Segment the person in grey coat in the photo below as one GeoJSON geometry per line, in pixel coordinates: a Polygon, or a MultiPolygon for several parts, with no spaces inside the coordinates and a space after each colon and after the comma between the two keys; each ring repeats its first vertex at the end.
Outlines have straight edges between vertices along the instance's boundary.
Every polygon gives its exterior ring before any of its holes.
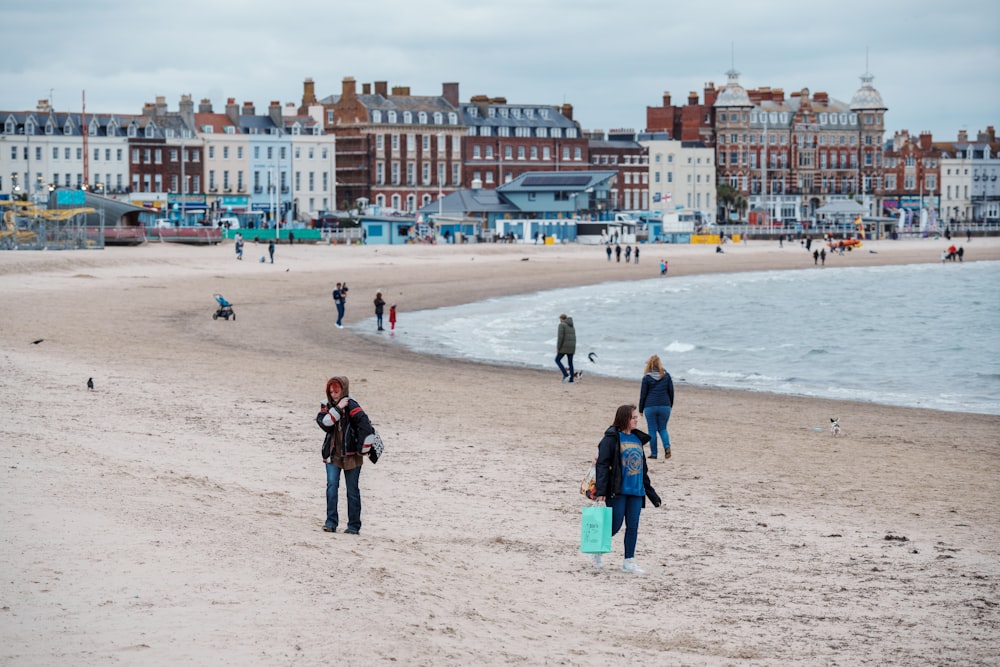
{"type": "Polygon", "coordinates": [[[560,322],[558,326],[557,339],[557,354],[555,358],[555,362],[562,373],[564,382],[573,383],[576,376],[574,369],[573,360],[576,348],[576,333],[574,328],[573,319],[562,313],[559,317],[560,322]],[[562,360],[564,356],[568,358],[568,369],[563,365],[562,360]]]}

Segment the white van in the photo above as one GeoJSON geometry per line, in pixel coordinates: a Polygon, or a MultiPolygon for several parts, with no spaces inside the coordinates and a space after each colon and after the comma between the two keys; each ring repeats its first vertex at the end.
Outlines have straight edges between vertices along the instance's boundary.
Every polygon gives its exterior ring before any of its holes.
{"type": "Polygon", "coordinates": [[[217,220],[215,226],[232,229],[240,229],[241,225],[238,217],[234,216],[229,216],[227,217],[222,217],[217,220]]]}

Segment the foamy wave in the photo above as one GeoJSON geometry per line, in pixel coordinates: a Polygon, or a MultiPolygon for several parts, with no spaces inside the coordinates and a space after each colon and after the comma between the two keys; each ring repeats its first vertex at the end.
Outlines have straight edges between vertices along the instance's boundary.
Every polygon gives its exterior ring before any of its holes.
{"type": "Polygon", "coordinates": [[[675,341],[669,344],[665,349],[666,352],[675,353],[682,353],[689,352],[695,349],[697,347],[692,344],[675,341]]]}

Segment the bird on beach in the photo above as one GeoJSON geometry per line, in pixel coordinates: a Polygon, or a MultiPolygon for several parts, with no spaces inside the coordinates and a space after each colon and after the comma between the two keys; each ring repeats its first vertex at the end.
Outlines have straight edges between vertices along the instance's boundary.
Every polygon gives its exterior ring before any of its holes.
{"type": "Polygon", "coordinates": [[[87,384],[87,388],[92,391],[94,388],[94,384],[93,379],[92,377],[88,379],[87,384]]]}

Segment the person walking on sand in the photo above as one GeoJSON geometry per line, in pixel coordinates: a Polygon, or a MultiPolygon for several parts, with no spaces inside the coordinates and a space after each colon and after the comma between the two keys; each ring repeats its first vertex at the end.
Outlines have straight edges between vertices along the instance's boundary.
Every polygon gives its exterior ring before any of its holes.
{"type": "Polygon", "coordinates": [[[661,275],[666,276],[668,272],[668,262],[665,260],[661,260],[660,265],[660,271],[661,275]]]}
{"type": "Polygon", "coordinates": [[[238,260],[243,260],[244,245],[244,241],[242,233],[238,232],[235,237],[235,248],[236,256],[238,260]]]}
{"type": "Polygon", "coordinates": [[[273,264],[274,262],[275,243],[273,239],[269,241],[268,247],[268,251],[270,258],[270,263],[273,264]]]}
{"type": "Polygon", "coordinates": [[[335,533],[339,523],[338,502],[340,478],[342,472],[346,485],[348,511],[347,534],[359,534],[362,526],[361,517],[362,506],[359,485],[359,479],[365,455],[369,452],[374,441],[374,430],[367,415],[358,403],[349,394],[349,379],[344,376],[335,376],[328,380],[326,386],[327,402],[323,403],[315,421],[326,434],[321,454],[325,463],[327,482],[326,519],[323,526],[325,532],[335,533]]]}
{"type": "Polygon", "coordinates": [[[812,254],[813,254],[814,261],[814,265],[818,264],[819,255],[819,251],[818,250],[814,250],[812,254]]]}
{"type": "Polygon", "coordinates": [[[820,254],[821,266],[825,266],[825,262],[826,254],[825,248],[820,250],[820,254]]]}
{"type": "Polygon", "coordinates": [[[376,293],[374,301],[374,306],[377,323],[377,331],[384,331],[383,326],[383,315],[385,303],[382,297],[382,293],[380,291],[376,293]]]}
{"type": "Polygon", "coordinates": [[[644,414],[650,438],[650,459],[658,459],[657,437],[662,443],[664,460],[671,458],[671,447],[667,427],[670,417],[674,400],[674,388],[671,376],[663,367],[659,356],[654,354],[646,362],[640,390],[639,409],[640,416],[644,414]]]}
{"type": "Polygon", "coordinates": [[[616,262],[620,263],[622,250],[620,245],[616,244],[615,248],[616,262]]]}
{"type": "Polygon", "coordinates": [[[607,259],[608,262],[611,262],[612,254],[612,249],[609,243],[606,247],[606,251],[607,259]]]}
{"type": "Polygon", "coordinates": [[[555,358],[555,362],[562,374],[563,378],[563,382],[573,383],[576,376],[574,369],[573,361],[576,347],[576,334],[572,317],[560,313],[557,334],[557,353],[555,358]],[[565,355],[568,360],[568,369],[563,365],[562,360],[565,355]]]}
{"type": "Polygon", "coordinates": [[[626,246],[625,251],[625,257],[626,263],[630,263],[631,261],[632,246],[626,246]]]}
{"type": "MultiPolygon", "coordinates": [[[[647,496],[655,508],[661,506],[661,500],[651,483],[643,447],[650,437],[636,428],[639,415],[635,405],[622,405],[617,409],[613,423],[605,432],[598,446],[598,453],[595,467],[596,501],[603,502],[612,509],[612,535],[616,535],[625,523],[623,572],[640,576],[645,571],[635,562],[635,554],[640,515],[647,496]]],[[[592,565],[599,568],[603,563],[599,554],[591,554],[589,558],[592,565]]]]}
{"type": "Polygon", "coordinates": [[[342,323],[345,311],[346,289],[339,281],[332,293],[332,297],[336,307],[338,315],[336,323],[337,328],[343,328],[342,323]]]}
{"type": "Polygon", "coordinates": [[[640,249],[638,245],[635,247],[634,254],[634,262],[637,266],[639,262],[639,255],[640,249]]]}
{"type": "Polygon", "coordinates": [[[397,309],[396,304],[391,304],[389,312],[389,316],[390,330],[394,331],[396,325],[397,317],[397,309]]]}

